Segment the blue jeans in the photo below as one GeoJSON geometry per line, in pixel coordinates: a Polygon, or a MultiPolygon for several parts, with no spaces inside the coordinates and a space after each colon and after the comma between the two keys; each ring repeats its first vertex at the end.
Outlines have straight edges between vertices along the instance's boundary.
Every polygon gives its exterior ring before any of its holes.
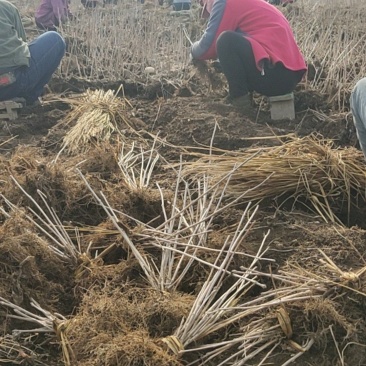
{"type": "Polygon", "coordinates": [[[360,145],[360,146],[366,158],[366,78],[362,78],[364,79],[359,80],[354,88],[352,92],[350,101],[353,118],[356,130],[360,145]]]}
{"type": "Polygon", "coordinates": [[[42,95],[44,86],[48,83],[52,76],[52,75],[59,65],[62,58],[65,52],[65,43],[62,37],[56,32],[51,31],[43,34],[29,44],[30,56],[29,67],[23,66],[13,70],[16,79],[15,83],[0,89],[0,100],[8,100],[17,97],[21,97],[25,99],[28,104],[32,104],[42,95]]]}

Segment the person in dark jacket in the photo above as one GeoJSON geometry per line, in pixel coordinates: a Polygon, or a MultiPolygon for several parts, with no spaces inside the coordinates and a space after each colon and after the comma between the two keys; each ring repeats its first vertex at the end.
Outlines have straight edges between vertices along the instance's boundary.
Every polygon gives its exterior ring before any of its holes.
{"type": "Polygon", "coordinates": [[[209,17],[208,25],[201,39],[193,44],[191,51],[192,58],[197,60],[218,59],[229,84],[229,101],[241,108],[243,112],[252,110],[249,93],[255,91],[266,96],[276,96],[291,93],[301,80],[307,69],[304,59],[294,38],[292,30],[285,16],[274,6],[263,0],[202,0],[203,10],[202,17],[209,17]]]}
{"type": "Polygon", "coordinates": [[[59,33],[51,31],[46,32],[31,42],[27,43],[25,33],[18,10],[14,5],[5,0],[0,0],[0,101],[8,100],[16,98],[24,98],[27,105],[35,103],[43,92],[44,87],[48,82],[59,65],[65,52],[65,42],[59,33]]]}

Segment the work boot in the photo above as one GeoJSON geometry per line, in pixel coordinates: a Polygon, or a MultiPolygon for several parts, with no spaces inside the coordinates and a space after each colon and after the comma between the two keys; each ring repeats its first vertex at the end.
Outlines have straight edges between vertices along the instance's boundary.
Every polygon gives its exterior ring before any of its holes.
{"type": "Polygon", "coordinates": [[[26,107],[27,103],[26,105],[26,99],[21,97],[15,97],[11,99],[13,102],[21,104],[23,108],[26,107]]]}
{"type": "Polygon", "coordinates": [[[235,98],[233,98],[229,96],[226,98],[226,101],[235,107],[235,108],[239,113],[244,115],[252,119],[256,118],[256,112],[255,108],[252,107],[251,103],[251,99],[249,94],[248,94],[235,98]]]}

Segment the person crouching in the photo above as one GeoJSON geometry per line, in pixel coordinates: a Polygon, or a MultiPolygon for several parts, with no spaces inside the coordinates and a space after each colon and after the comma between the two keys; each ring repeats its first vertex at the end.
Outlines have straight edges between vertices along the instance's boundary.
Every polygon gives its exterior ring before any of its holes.
{"type": "Polygon", "coordinates": [[[64,23],[68,20],[74,18],[69,8],[69,0],[41,0],[39,7],[36,10],[35,17],[35,21],[38,28],[42,30],[49,31],[57,31],[57,27],[64,23]]]}
{"type": "Polygon", "coordinates": [[[8,100],[16,98],[20,98],[24,99],[27,105],[31,105],[38,101],[38,98],[42,95],[44,87],[48,82],[59,65],[65,52],[65,43],[61,35],[54,31],[46,32],[41,35],[30,43],[26,43],[26,34],[17,8],[12,4],[5,0],[0,0],[0,101],[8,100]]]}
{"type": "Polygon", "coordinates": [[[209,17],[208,25],[201,39],[193,44],[191,48],[191,58],[198,60],[219,59],[222,70],[226,77],[229,85],[229,92],[228,101],[237,106],[243,113],[251,111],[251,103],[249,93],[255,91],[266,96],[277,96],[292,92],[301,80],[307,69],[304,59],[294,38],[293,32],[285,16],[274,6],[263,0],[201,0],[203,7],[202,17],[209,17]]]}

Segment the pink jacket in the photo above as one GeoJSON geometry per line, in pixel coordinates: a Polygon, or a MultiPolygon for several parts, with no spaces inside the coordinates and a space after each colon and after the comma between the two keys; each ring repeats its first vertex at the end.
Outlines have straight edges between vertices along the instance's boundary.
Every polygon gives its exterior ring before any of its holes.
{"type": "Polygon", "coordinates": [[[35,18],[36,22],[45,27],[49,27],[58,26],[62,22],[66,20],[71,14],[69,7],[69,0],[41,0],[41,2],[35,13],[35,18]]]}
{"type": "Polygon", "coordinates": [[[307,69],[304,59],[297,45],[291,28],[285,16],[274,6],[268,3],[264,0],[203,0],[203,15],[210,14],[208,25],[201,39],[193,44],[191,51],[193,58],[203,60],[217,58],[216,49],[216,41],[220,34],[225,31],[234,31],[242,33],[251,43],[255,59],[259,70],[263,69],[263,60],[268,59],[273,65],[281,61],[288,70],[298,71],[307,69]]]}

